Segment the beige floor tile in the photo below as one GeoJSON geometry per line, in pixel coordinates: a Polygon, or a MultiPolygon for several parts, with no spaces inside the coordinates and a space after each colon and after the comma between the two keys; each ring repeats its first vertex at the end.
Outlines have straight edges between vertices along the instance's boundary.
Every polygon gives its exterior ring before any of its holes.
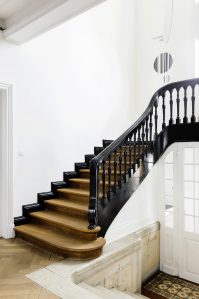
{"type": "Polygon", "coordinates": [[[32,289],[29,295],[28,299],[38,299],[40,295],[41,291],[41,287],[40,289],[32,289]]]}
{"type": "Polygon", "coordinates": [[[17,299],[17,296],[13,295],[14,296],[10,295],[12,296],[8,295],[1,295],[0,293],[0,299],[17,299]]]}
{"type": "Polygon", "coordinates": [[[10,239],[6,240],[0,237],[0,299],[40,299],[58,299],[60,298],[46,290],[41,288],[42,287],[28,279],[25,275],[33,272],[46,266],[63,259],[63,258],[52,254],[39,248],[39,247],[30,244],[19,239],[10,239]]]}
{"type": "Polygon", "coordinates": [[[28,299],[28,296],[30,295],[21,295],[17,296],[17,299],[28,299]]]}

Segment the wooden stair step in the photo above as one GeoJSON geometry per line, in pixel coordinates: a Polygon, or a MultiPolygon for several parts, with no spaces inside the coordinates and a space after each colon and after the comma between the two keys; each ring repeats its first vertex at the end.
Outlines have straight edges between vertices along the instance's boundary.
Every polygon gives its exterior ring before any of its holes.
{"type": "MultiPolygon", "coordinates": [[[[90,179],[88,178],[75,178],[73,179],[69,179],[70,182],[74,182],[84,184],[89,184],[90,186],[90,179]]],[[[100,185],[103,185],[103,183],[100,179],[100,185]]],[[[108,185],[108,182],[105,182],[106,185],[108,185]]]]}
{"type": "Polygon", "coordinates": [[[58,198],[58,199],[45,200],[44,203],[45,203],[48,210],[53,210],[61,212],[65,214],[72,215],[74,215],[85,218],[86,220],[88,217],[88,203],[84,202],[73,201],[66,199],[62,199],[58,198]]]}
{"type": "MultiPolygon", "coordinates": [[[[90,189],[90,178],[75,178],[73,179],[69,179],[71,189],[72,188],[76,188],[85,190],[89,191],[90,189]]],[[[100,192],[104,191],[103,190],[103,184],[102,180],[100,180],[99,191],[100,192]]],[[[106,191],[108,191],[108,180],[105,181],[106,191]]],[[[112,181],[112,185],[114,183],[113,179],[112,181]]]]}
{"type": "MultiPolygon", "coordinates": [[[[64,198],[62,197],[72,200],[81,201],[89,203],[90,193],[90,191],[82,189],[74,188],[62,188],[64,189],[59,189],[57,190],[60,196],[60,198],[64,198]]],[[[99,193],[99,197],[101,198],[102,197],[102,193],[99,193]]]]}
{"type": "Polygon", "coordinates": [[[88,224],[89,226],[88,220],[82,219],[80,217],[76,216],[71,216],[61,213],[54,211],[48,210],[44,210],[46,211],[42,211],[30,213],[30,216],[32,216],[33,223],[39,223],[64,231],[69,234],[74,235],[75,235],[80,238],[89,240],[93,240],[97,239],[97,232],[101,231],[100,230],[100,227],[96,227],[98,228],[92,230],[88,230],[88,224]]]}
{"type": "Polygon", "coordinates": [[[65,257],[78,260],[85,259],[90,259],[95,258],[100,256],[102,252],[102,247],[105,245],[106,241],[101,237],[94,241],[90,241],[84,240],[79,239],[70,235],[66,235],[66,234],[58,230],[32,223],[27,225],[18,226],[14,228],[18,237],[26,241],[41,247],[54,253],[65,257]]]}

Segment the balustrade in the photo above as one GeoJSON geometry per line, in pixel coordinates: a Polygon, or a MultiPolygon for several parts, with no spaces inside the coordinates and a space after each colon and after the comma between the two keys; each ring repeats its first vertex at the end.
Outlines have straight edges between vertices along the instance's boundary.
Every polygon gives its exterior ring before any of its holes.
{"type": "Polygon", "coordinates": [[[152,98],[147,108],[140,118],[133,125],[95,157],[90,161],[90,196],[88,213],[89,225],[88,229],[94,229],[98,224],[98,216],[104,207],[105,208],[113,198],[114,194],[117,198],[117,193],[123,188],[129,179],[133,177],[133,175],[142,162],[151,150],[155,150],[160,139],[158,132],[158,112],[159,98],[162,97],[162,110],[161,114],[162,123],[161,125],[163,134],[166,129],[168,124],[169,128],[173,126],[180,128],[187,125],[189,123],[188,112],[188,104],[191,103],[191,113],[192,111],[190,122],[193,126],[196,122],[195,109],[195,89],[198,84],[199,86],[199,78],[196,79],[188,80],[169,84],[163,87],[156,92],[152,98]],[[180,93],[181,87],[184,91],[183,99],[184,103],[184,113],[183,122],[181,125],[180,112],[180,93]],[[176,90],[177,94],[176,102],[177,106],[176,124],[174,124],[173,99],[173,91],[176,90]],[[166,118],[166,112],[167,90],[169,95],[170,115],[168,121],[166,118]],[[191,101],[188,100],[188,87],[190,86],[192,90],[191,101]],[[99,172],[99,168],[102,163],[102,170],[101,174],[102,178],[102,185],[100,185],[99,172]],[[99,185],[102,192],[101,205],[99,201],[99,185]],[[114,177],[112,170],[112,163],[114,170],[114,177]],[[154,137],[152,141],[153,131],[154,127],[154,137]],[[107,175],[108,173],[108,181],[106,181],[107,175]],[[119,169],[119,179],[118,176],[118,167],[119,169]],[[106,168],[106,164],[108,164],[107,171],[106,168]],[[110,160],[113,156],[113,161],[110,160]]]}

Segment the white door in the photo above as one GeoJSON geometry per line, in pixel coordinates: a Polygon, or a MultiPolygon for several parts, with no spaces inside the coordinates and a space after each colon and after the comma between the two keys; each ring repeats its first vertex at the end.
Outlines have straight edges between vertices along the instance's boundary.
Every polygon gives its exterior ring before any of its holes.
{"type": "Polygon", "coordinates": [[[178,246],[177,235],[178,231],[177,210],[177,182],[175,178],[177,177],[178,164],[177,153],[177,142],[168,148],[159,161],[159,165],[158,170],[159,176],[157,180],[158,188],[159,192],[158,196],[159,198],[160,228],[160,270],[168,274],[178,276],[178,246]]]}
{"type": "Polygon", "coordinates": [[[178,215],[178,230],[179,252],[179,276],[187,280],[197,283],[199,283],[199,142],[190,142],[188,143],[178,143],[178,203],[179,210],[178,215]]]}

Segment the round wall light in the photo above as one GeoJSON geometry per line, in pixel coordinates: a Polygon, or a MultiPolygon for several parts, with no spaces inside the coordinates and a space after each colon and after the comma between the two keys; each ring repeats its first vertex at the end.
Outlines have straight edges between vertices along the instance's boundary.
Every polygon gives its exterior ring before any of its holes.
{"type": "Polygon", "coordinates": [[[162,74],[167,72],[171,67],[173,63],[173,59],[171,55],[168,53],[162,53],[155,59],[154,66],[155,71],[162,74]]]}

